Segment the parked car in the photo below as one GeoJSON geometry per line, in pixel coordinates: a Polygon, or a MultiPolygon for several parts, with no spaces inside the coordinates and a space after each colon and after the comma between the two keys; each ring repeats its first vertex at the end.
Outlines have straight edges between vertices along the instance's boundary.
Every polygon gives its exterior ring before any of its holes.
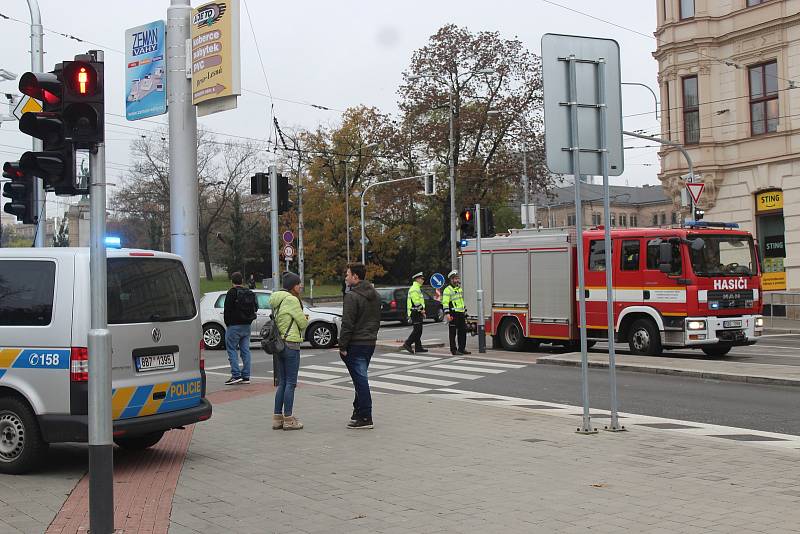
{"type": "MultiPolygon", "coordinates": [[[[406,305],[408,292],[408,287],[384,287],[376,289],[381,299],[381,321],[398,321],[404,324],[409,324],[406,305]]],[[[442,322],[444,319],[444,313],[441,302],[435,298],[434,289],[427,287],[423,287],[423,293],[425,301],[426,317],[436,322],[442,322]]]]}
{"type": "MultiPolygon", "coordinates": [[[[224,303],[227,291],[215,291],[204,294],[200,302],[200,311],[203,328],[203,340],[208,350],[225,349],[224,303]]],[[[305,332],[305,338],[315,348],[331,348],[337,343],[339,330],[341,326],[341,309],[304,306],[304,310],[309,319],[309,324],[305,332]]],[[[254,291],[258,305],[257,318],[251,325],[251,341],[260,341],[260,331],[269,317],[271,312],[269,301],[272,291],[256,289],[254,291]]]]}

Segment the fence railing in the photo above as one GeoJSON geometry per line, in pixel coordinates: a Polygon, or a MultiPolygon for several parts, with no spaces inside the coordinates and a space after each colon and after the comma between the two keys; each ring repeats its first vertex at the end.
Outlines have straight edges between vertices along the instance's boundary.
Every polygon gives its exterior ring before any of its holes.
{"type": "Polygon", "coordinates": [[[769,318],[769,324],[771,328],[774,324],[774,318],[800,318],[800,314],[790,314],[789,312],[792,308],[796,308],[800,307],[800,292],[778,291],[770,291],[763,294],[763,300],[764,306],[763,315],[769,318]]]}

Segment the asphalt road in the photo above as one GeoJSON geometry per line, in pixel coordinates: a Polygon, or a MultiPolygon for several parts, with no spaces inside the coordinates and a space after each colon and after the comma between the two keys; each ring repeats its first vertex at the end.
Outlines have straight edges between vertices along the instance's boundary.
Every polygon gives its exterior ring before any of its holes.
{"type": "MultiPolygon", "coordinates": [[[[617,371],[619,410],[623,412],[773,432],[800,435],[800,388],[729,382],[665,375],[617,371]]],[[[371,382],[381,384],[375,390],[397,394],[430,393],[443,388],[448,388],[581,406],[580,368],[492,361],[466,360],[451,357],[446,347],[424,355],[411,356],[392,348],[379,346],[370,369],[371,382]]],[[[755,346],[733,349],[728,360],[800,365],[800,335],[768,337],[755,346]]],[[[348,388],[349,379],[336,350],[316,350],[304,347],[301,353],[301,380],[348,388]]],[[[609,409],[608,370],[589,369],[590,406],[594,409],[609,409]]],[[[209,391],[225,388],[222,384],[229,374],[225,351],[206,351],[209,391]]],[[[253,372],[254,380],[271,380],[272,358],[253,345],[253,372]]],[[[423,339],[447,343],[447,327],[443,324],[426,324],[423,339]]],[[[409,334],[409,327],[387,325],[380,330],[380,339],[384,341],[400,340],[409,334]]],[[[669,351],[671,357],[703,358],[702,353],[693,351],[669,351]]],[[[475,353],[476,338],[469,338],[470,348],[475,353]]],[[[552,349],[542,349],[541,353],[552,353],[552,349]]],[[[491,359],[491,350],[485,355],[491,359]]],[[[595,351],[605,352],[598,346],[595,351]]]]}

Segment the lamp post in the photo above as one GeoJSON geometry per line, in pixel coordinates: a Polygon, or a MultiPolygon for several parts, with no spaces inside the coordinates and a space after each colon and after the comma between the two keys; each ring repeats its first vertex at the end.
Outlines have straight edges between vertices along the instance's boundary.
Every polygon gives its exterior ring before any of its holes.
{"type": "MultiPolygon", "coordinates": [[[[406,77],[410,81],[415,81],[424,78],[432,78],[444,83],[448,89],[449,127],[449,154],[448,158],[449,164],[450,209],[450,249],[451,269],[455,271],[458,267],[458,263],[456,247],[456,231],[457,221],[455,201],[455,161],[454,118],[454,104],[453,99],[455,90],[452,84],[444,75],[432,73],[423,73],[406,77]]],[[[491,68],[487,68],[474,71],[468,72],[461,75],[490,74],[494,74],[495,70],[491,68]]]]}
{"type": "MultiPolygon", "coordinates": [[[[345,193],[346,228],[346,251],[347,263],[349,264],[351,259],[350,240],[349,208],[349,195],[350,197],[349,183],[347,173],[347,160],[344,159],[339,161],[343,166],[345,193]]],[[[344,155],[348,158],[358,154],[359,156],[362,150],[377,147],[379,143],[372,143],[367,145],[359,147],[356,151],[351,152],[344,155]]]]}

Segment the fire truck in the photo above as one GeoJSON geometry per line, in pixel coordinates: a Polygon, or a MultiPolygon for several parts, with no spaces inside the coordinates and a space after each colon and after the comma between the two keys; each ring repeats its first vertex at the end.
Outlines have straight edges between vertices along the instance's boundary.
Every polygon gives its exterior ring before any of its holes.
{"type": "MultiPolygon", "coordinates": [[[[699,348],[708,356],[725,356],[734,346],[754,344],[763,332],[762,299],[759,262],[752,235],[733,224],[700,221],[673,228],[646,228],[612,229],[611,234],[611,259],[607,262],[603,227],[597,227],[583,232],[584,260],[578,262],[575,231],[533,229],[511,230],[509,235],[483,239],[481,255],[485,329],[493,338],[493,346],[511,350],[534,348],[543,342],[579,348],[578,268],[584,272],[587,339],[590,346],[608,337],[606,268],[612,269],[614,302],[613,321],[616,341],[628,344],[632,353],[642,355],[660,355],[664,349],[699,348]]],[[[468,241],[461,251],[461,271],[469,323],[474,327],[477,320],[477,256],[475,239],[468,241]]]]}

